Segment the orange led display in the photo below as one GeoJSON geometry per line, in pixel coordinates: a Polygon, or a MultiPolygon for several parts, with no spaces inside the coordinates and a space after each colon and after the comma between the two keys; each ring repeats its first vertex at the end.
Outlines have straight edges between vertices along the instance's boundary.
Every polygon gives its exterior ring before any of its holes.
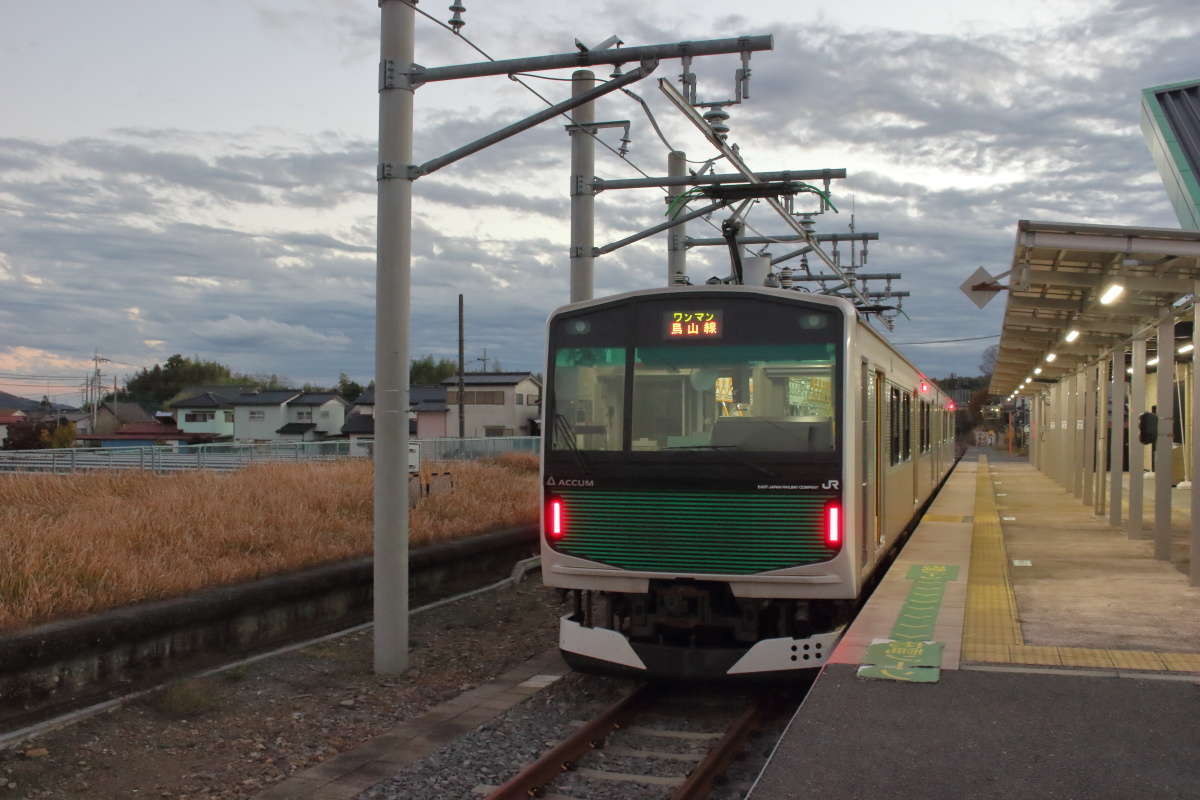
{"type": "Polygon", "coordinates": [[[672,311],[664,314],[664,336],[669,339],[720,338],[723,333],[723,323],[721,311],[672,311]]]}

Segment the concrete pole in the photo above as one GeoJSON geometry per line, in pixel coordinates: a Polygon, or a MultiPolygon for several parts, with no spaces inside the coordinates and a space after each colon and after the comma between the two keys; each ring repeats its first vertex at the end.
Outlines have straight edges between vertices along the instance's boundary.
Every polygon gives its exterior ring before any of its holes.
{"type": "MultiPolygon", "coordinates": [[[[668,245],[666,286],[682,285],[686,278],[686,221],[668,229],[667,238],[668,245]]],[[[682,177],[687,174],[686,155],[681,151],[672,151],[668,154],[667,165],[667,177],[682,177]]],[[[689,188],[684,185],[668,187],[667,199],[668,205],[677,197],[689,188]]]]}
{"type": "Polygon", "coordinates": [[[1096,449],[1098,458],[1096,500],[1093,512],[1098,516],[1104,516],[1107,508],[1107,486],[1105,470],[1105,449],[1109,400],[1111,396],[1110,385],[1107,374],[1108,362],[1106,358],[1102,357],[1096,366],[1098,387],[1096,421],[1097,438],[1096,449]]]}
{"type": "Polygon", "coordinates": [[[1120,527],[1122,516],[1122,495],[1123,483],[1122,458],[1124,450],[1124,431],[1125,379],[1124,346],[1120,345],[1114,349],[1112,357],[1112,409],[1110,425],[1110,487],[1109,520],[1114,527],[1120,527]]]}
{"type": "Polygon", "coordinates": [[[1131,538],[1140,538],[1144,535],[1143,524],[1144,468],[1145,455],[1144,446],[1140,441],[1137,434],[1139,419],[1145,411],[1146,387],[1146,336],[1142,334],[1134,338],[1133,342],[1131,364],[1131,380],[1129,418],[1129,510],[1127,522],[1127,535],[1131,538]]]}
{"type": "Polygon", "coordinates": [[[1156,378],[1157,416],[1157,435],[1155,459],[1155,559],[1170,561],[1172,545],[1171,505],[1172,469],[1173,399],[1174,332],[1174,320],[1169,308],[1162,310],[1157,333],[1157,350],[1158,360],[1156,378]]]}
{"type": "MultiPolygon", "coordinates": [[[[1190,581],[1192,586],[1200,586],[1200,447],[1197,443],[1197,435],[1200,431],[1200,350],[1200,301],[1193,305],[1192,368],[1192,380],[1189,394],[1191,403],[1190,428],[1186,439],[1190,452],[1192,471],[1190,499],[1190,544],[1192,556],[1190,560],[1190,581]]],[[[1200,297],[1200,282],[1197,282],[1194,292],[1196,297],[1200,297]]]]}
{"type": "MultiPolygon", "coordinates": [[[[408,332],[410,327],[412,182],[401,173],[412,161],[414,91],[410,87],[380,88],[378,209],[377,214],[376,367],[374,515],[374,668],[378,674],[402,673],[408,666],[408,382],[408,332]]],[[[391,61],[405,72],[414,61],[414,9],[401,0],[381,0],[381,61],[391,61]]]]}
{"type": "Polygon", "coordinates": [[[1085,437],[1084,432],[1084,372],[1080,371],[1070,377],[1070,468],[1070,493],[1081,499],[1084,495],[1084,484],[1087,480],[1087,462],[1084,456],[1085,437]]]}
{"type": "Polygon", "coordinates": [[[460,293],[458,297],[458,376],[457,389],[458,439],[465,439],[465,356],[464,325],[464,296],[460,293]]]}
{"type": "MultiPolygon", "coordinates": [[[[595,177],[595,141],[589,128],[571,130],[571,186],[570,303],[586,300],[593,298],[594,200],[593,182],[595,177]]],[[[576,70],[572,76],[572,96],[580,96],[595,87],[595,74],[589,70],[576,70]]],[[[587,126],[595,122],[595,103],[589,102],[576,107],[571,113],[572,123],[577,126],[587,126]]]]}
{"type": "Polygon", "coordinates": [[[1095,501],[1095,486],[1098,458],[1096,431],[1096,414],[1097,372],[1089,366],[1085,371],[1086,389],[1084,408],[1084,452],[1083,489],[1082,502],[1091,507],[1095,501]]]}

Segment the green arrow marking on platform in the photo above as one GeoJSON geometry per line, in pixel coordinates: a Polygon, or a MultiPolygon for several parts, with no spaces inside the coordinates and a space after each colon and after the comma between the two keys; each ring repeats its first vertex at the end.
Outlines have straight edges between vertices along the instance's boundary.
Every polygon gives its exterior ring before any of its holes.
{"type": "Polygon", "coordinates": [[[935,667],[921,667],[910,669],[890,667],[866,666],[861,666],[857,673],[860,678],[929,683],[938,682],[940,675],[940,670],[935,667]]]}

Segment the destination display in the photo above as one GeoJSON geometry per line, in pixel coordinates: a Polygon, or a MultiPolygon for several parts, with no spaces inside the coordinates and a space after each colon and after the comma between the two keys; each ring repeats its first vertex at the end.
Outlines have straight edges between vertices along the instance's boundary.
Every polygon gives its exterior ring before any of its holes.
{"type": "Polygon", "coordinates": [[[724,332],[722,314],[720,310],[700,311],[669,311],[664,314],[664,336],[668,339],[682,339],[699,338],[710,339],[721,338],[724,332]]]}

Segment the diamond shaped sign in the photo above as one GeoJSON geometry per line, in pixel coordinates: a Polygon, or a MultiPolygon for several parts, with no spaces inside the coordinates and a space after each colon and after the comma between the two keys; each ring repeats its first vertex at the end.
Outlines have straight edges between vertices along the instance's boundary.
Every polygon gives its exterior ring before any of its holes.
{"type": "Polygon", "coordinates": [[[959,288],[978,308],[983,309],[986,304],[998,294],[998,290],[985,290],[971,288],[981,284],[992,284],[996,280],[984,267],[979,267],[959,288]]]}

